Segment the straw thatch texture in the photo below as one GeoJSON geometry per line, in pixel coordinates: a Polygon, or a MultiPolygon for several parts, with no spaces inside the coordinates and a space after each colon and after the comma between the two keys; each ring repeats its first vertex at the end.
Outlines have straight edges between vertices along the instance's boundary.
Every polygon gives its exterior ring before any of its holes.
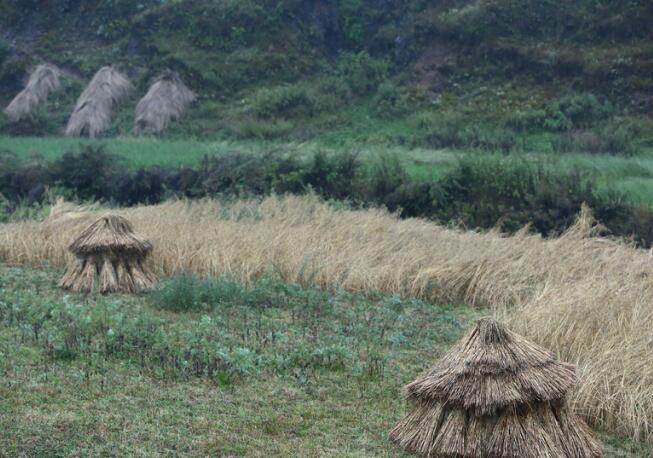
{"type": "Polygon", "coordinates": [[[80,96],[66,127],[65,134],[69,136],[83,136],[94,137],[110,127],[114,110],[128,98],[133,90],[133,87],[127,78],[111,66],[100,69],[80,96]]]}
{"type": "Polygon", "coordinates": [[[478,321],[476,327],[444,356],[436,366],[405,387],[405,396],[414,408],[390,433],[390,439],[411,451],[430,457],[478,457],[589,458],[602,456],[601,448],[586,425],[566,407],[566,394],[575,383],[575,367],[557,361],[551,353],[515,334],[493,319],[487,318],[478,321]]]}
{"type": "Polygon", "coordinates": [[[61,89],[61,71],[54,66],[47,64],[43,64],[36,67],[32,72],[26,86],[10,103],[4,111],[8,118],[12,122],[17,122],[33,115],[39,106],[43,105],[51,94],[61,89]]]}
{"type": "Polygon", "coordinates": [[[194,93],[184,85],[177,73],[173,72],[166,72],[151,86],[148,92],[138,103],[135,112],[134,132],[138,134],[145,133],[159,133],[165,130],[171,122],[179,119],[195,99],[194,93]]]}
{"type": "Polygon", "coordinates": [[[100,218],[85,230],[69,247],[70,251],[76,255],[76,260],[69,268],[58,285],[64,289],[75,292],[128,293],[135,293],[152,289],[156,283],[156,277],[146,265],[145,260],[152,249],[151,243],[142,239],[135,234],[131,225],[125,218],[114,215],[108,215],[100,218]]]}
{"type": "Polygon", "coordinates": [[[496,322],[488,319],[480,321],[467,339],[460,342],[431,370],[406,387],[409,398],[415,400],[425,398],[450,405],[456,405],[465,410],[470,410],[476,415],[490,415],[501,409],[542,401],[552,401],[562,398],[576,382],[575,368],[571,365],[557,361],[553,354],[511,332],[496,322]]]}
{"type": "MultiPolygon", "coordinates": [[[[325,288],[378,291],[421,298],[440,303],[465,303],[488,308],[508,322],[512,330],[553,351],[562,359],[576,364],[580,381],[571,395],[575,410],[594,426],[653,444],[653,326],[653,308],[650,301],[653,296],[653,252],[619,242],[591,236],[595,224],[589,212],[583,212],[576,225],[560,237],[547,240],[524,231],[509,237],[493,232],[456,231],[421,219],[402,220],[377,208],[355,211],[334,208],[313,196],[285,196],[252,201],[240,200],[228,203],[214,200],[176,201],[117,210],[150,238],[156,247],[151,256],[157,274],[170,275],[184,269],[202,276],[230,275],[246,283],[272,269],[288,282],[319,285],[325,288]]],[[[24,221],[0,224],[0,261],[12,264],[64,266],[75,258],[68,250],[71,234],[79,233],[97,218],[99,210],[59,206],[48,222],[24,221]]]]}

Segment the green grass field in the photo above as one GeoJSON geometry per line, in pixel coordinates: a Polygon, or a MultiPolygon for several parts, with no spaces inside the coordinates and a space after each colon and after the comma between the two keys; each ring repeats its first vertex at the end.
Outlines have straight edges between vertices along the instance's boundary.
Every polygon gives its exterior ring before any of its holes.
{"type": "Polygon", "coordinates": [[[63,137],[0,137],[0,150],[10,151],[26,158],[32,155],[38,155],[48,159],[54,159],[61,156],[65,153],[78,151],[81,145],[104,146],[109,153],[117,154],[125,157],[130,165],[135,168],[152,166],[156,165],[167,166],[194,165],[204,155],[213,155],[229,150],[232,146],[227,142],[217,141],[213,142],[188,140],[161,140],[154,138],[123,137],[108,139],[94,139],[96,140],[63,137]]]}
{"type": "Polygon", "coordinates": [[[334,151],[346,150],[359,152],[362,157],[368,159],[380,154],[395,154],[402,160],[412,175],[426,180],[437,178],[453,167],[459,159],[466,156],[488,157],[503,161],[508,157],[516,161],[540,162],[561,172],[576,169],[595,179],[599,190],[603,192],[617,191],[624,193],[634,202],[653,206],[653,149],[645,149],[639,154],[633,157],[576,153],[572,154],[558,154],[547,151],[540,153],[513,153],[509,156],[477,151],[466,151],[411,149],[406,147],[381,145],[375,146],[366,145],[333,146],[330,142],[284,143],[253,141],[230,141],[184,140],[125,137],[92,140],[61,137],[14,137],[0,136],[0,151],[10,151],[25,159],[37,154],[47,159],[54,159],[69,151],[76,152],[81,145],[103,145],[108,152],[123,156],[131,167],[170,166],[194,165],[205,155],[217,155],[231,151],[262,153],[275,150],[288,151],[298,155],[309,155],[319,150],[334,151]]]}
{"type": "MultiPolygon", "coordinates": [[[[227,280],[201,281],[183,277],[167,282],[160,291],[144,297],[64,295],[54,284],[61,272],[47,269],[35,270],[0,266],[0,443],[4,444],[0,456],[14,457],[95,456],[332,456],[336,457],[407,456],[387,441],[387,433],[406,408],[398,393],[401,387],[434,362],[481,312],[464,306],[436,306],[413,300],[374,294],[327,293],[316,289],[304,289],[267,278],[248,288],[227,280]]],[[[646,453],[639,445],[604,435],[607,456],[636,457],[646,453]]]]}

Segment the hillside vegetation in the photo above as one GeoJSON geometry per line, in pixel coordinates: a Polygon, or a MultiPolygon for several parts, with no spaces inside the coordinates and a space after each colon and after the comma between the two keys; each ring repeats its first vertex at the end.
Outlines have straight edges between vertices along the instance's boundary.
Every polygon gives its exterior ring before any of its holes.
{"type": "MultiPolygon", "coordinates": [[[[313,2],[304,0],[262,1],[202,0],[198,1],[58,0],[48,2],[1,0],[0,5],[0,102],[6,102],[19,90],[30,65],[46,60],[58,65],[70,73],[67,90],[34,119],[17,126],[3,126],[4,132],[58,133],[81,88],[101,65],[113,63],[124,67],[143,95],[151,79],[167,67],[177,71],[201,99],[184,123],[173,129],[173,134],[239,138],[294,139],[320,138],[328,142],[356,141],[442,147],[511,150],[525,146],[518,139],[529,133],[526,147],[628,153],[637,146],[629,141],[633,134],[646,145],[653,91],[653,42],[646,28],[653,18],[653,8],[644,0],[581,1],[497,0],[398,1],[346,0],[313,2]]],[[[130,131],[134,106],[122,111],[110,134],[130,131]]]]}

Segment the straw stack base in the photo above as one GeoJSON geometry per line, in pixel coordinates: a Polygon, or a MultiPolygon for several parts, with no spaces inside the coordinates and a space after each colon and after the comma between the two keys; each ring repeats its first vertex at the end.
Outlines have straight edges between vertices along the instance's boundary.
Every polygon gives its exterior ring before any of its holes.
{"type": "Polygon", "coordinates": [[[390,440],[415,453],[431,458],[459,457],[472,458],[497,457],[514,458],[597,458],[603,455],[601,447],[587,426],[561,403],[541,405],[535,408],[525,407],[518,409],[508,409],[494,416],[478,417],[459,409],[447,409],[436,403],[417,405],[390,433],[390,440]]]}
{"type": "Polygon", "coordinates": [[[92,257],[88,258],[78,258],[76,263],[68,269],[59,284],[62,289],[77,293],[82,292],[98,292],[103,294],[116,293],[132,294],[148,291],[154,288],[157,283],[156,276],[144,263],[137,259],[122,258],[116,259],[105,259],[101,257],[92,257]]]}

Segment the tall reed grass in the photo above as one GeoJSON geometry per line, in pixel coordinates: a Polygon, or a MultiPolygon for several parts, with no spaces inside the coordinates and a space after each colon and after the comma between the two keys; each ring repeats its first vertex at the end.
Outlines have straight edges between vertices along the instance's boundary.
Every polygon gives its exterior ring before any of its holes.
{"type": "MultiPolygon", "coordinates": [[[[352,211],[333,208],[314,197],[273,197],[258,201],[239,201],[229,204],[208,200],[195,202],[178,201],[117,211],[156,245],[151,262],[160,275],[170,275],[182,269],[209,276],[228,274],[247,283],[272,269],[286,281],[354,290],[371,289],[414,296],[438,302],[464,302],[490,308],[520,333],[558,352],[563,359],[579,364],[581,383],[572,398],[590,424],[653,443],[653,253],[618,242],[590,236],[597,229],[588,210],[580,215],[577,223],[561,237],[549,240],[523,232],[507,237],[495,232],[479,233],[450,229],[419,219],[402,220],[381,210],[352,211]]],[[[72,259],[66,246],[97,215],[98,209],[78,211],[59,204],[45,222],[28,221],[0,225],[0,260],[12,264],[48,264],[62,266],[72,259]]]]}

